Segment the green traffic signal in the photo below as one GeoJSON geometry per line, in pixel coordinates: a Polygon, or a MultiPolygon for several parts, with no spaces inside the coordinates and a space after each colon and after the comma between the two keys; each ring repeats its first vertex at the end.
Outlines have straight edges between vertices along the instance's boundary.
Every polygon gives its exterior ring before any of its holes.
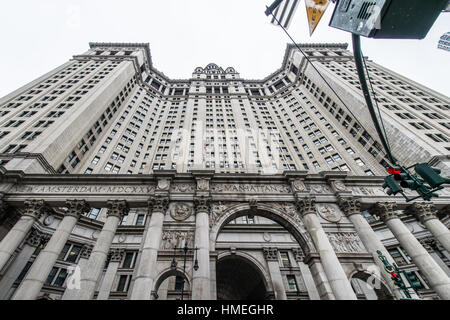
{"type": "Polygon", "coordinates": [[[390,175],[386,177],[384,181],[385,181],[383,185],[382,184],[383,189],[388,188],[390,188],[385,192],[389,195],[395,195],[398,193],[403,191],[403,189],[399,186],[395,180],[394,176],[390,175]]]}
{"type": "Polygon", "coordinates": [[[446,178],[440,176],[441,170],[438,168],[432,167],[429,165],[425,163],[420,163],[414,166],[415,170],[416,173],[422,177],[424,181],[425,181],[433,188],[441,186],[443,184],[450,183],[450,179],[446,178]]]}
{"type": "Polygon", "coordinates": [[[411,287],[412,288],[416,291],[419,289],[420,289],[423,287],[420,281],[416,275],[412,272],[404,272],[405,276],[411,287]]]}

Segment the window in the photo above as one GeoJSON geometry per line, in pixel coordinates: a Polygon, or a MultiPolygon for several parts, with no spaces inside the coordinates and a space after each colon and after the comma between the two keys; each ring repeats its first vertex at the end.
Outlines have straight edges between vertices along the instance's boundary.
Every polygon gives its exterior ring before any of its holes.
{"type": "Polygon", "coordinates": [[[127,292],[129,288],[131,280],[131,275],[120,275],[116,291],[119,292],[127,292]]]}
{"type": "Polygon", "coordinates": [[[62,287],[68,274],[66,269],[53,267],[45,282],[46,285],[51,285],[53,286],[62,287]]]}
{"type": "Polygon", "coordinates": [[[365,164],[360,158],[356,158],[355,161],[359,166],[364,166],[365,164]]]}
{"type": "Polygon", "coordinates": [[[126,269],[130,269],[134,268],[134,265],[136,260],[137,252],[133,251],[128,251],[130,252],[125,252],[125,254],[122,265],[122,268],[126,269]]]}
{"type": "Polygon", "coordinates": [[[139,216],[138,214],[135,225],[139,226],[144,225],[145,216],[144,214],[140,214],[139,216]]]}
{"type": "Polygon", "coordinates": [[[97,219],[98,215],[100,211],[100,209],[98,208],[92,208],[92,209],[89,213],[85,214],[85,216],[91,219],[97,219]]]}
{"type": "MultiPolygon", "coordinates": [[[[95,165],[99,162],[100,158],[98,157],[94,157],[94,158],[91,163],[95,165]]],[[[69,159],[68,161],[70,161],[69,159]]]]}
{"type": "Polygon", "coordinates": [[[409,263],[401,253],[399,248],[395,248],[387,250],[392,257],[397,265],[402,266],[400,265],[405,265],[409,263]]]}
{"type": "Polygon", "coordinates": [[[78,260],[77,259],[80,254],[82,246],[68,243],[66,243],[58,258],[60,260],[66,261],[69,262],[74,263],[78,260]]]}
{"type": "Polygon", "coordinates": [[[179,291],[180,289],[181,291],[184,286],[184,278],[181,276],[176,276],[175,283],[175,285],[174,290],[179,291]]]}
{"type": "Polygon", "coordinates": [[[282,265],[284,267],[290,267],[291,265],[289,257],[288,252],[281,251],[280,254],[282,265]]]}
{"type": "Polygon", "coordinates": [[[287,279],[288,285],[290,291],[298,291],[297,283],[294,275],[287,275],[287,279]]]}

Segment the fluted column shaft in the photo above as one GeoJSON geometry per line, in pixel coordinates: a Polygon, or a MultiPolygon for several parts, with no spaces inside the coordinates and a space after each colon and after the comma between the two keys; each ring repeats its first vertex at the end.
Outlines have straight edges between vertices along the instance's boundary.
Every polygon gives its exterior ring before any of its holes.
{"type": "Polygon", "coordinates": [[[193,270],[192,287],[192,300],[209,300],[211,295],[210,284],[210,265],[209,242],[209,199],[196,199],[195,203],[196,217],[195,242],[195,247],[198,248],[197,254],[199,270],[193,270]]]}
{"type": "Polygon", "coordinates": [[[89,209],[85,201],[82,200],[76,201],[67,201],[68,209],[65,216],[61,222],[45,247],[40,253],[34,262],[25,278],[16,291],[12,299],[15,300],[31,300],[36,299],[40,292],[44,283],[69,237],[81,214],[89,209]]]}
{"type": "Polygon", "coordinates": [[[377,250],[381,251],[391,265],[394,261],[393,259],[382,243],[378,238],[367,220],[363,216],[360,209],[360,202],[351,198],[340,198],[339,203],[342,210],[347,216],[354,226],[357,233],[367,251],[373,255],[374,260],[380,271],[380,274],[383,278],[391,290],[391,291],[398,299],[403,298],[402,294],[395,285],[389,273],[385,272],[383,262],[378,257],[377,250]]]}
{"type": "Polygon", "coordinates": [[[356,296],[342,266],[339,261],[335,252],[316,214],[315,201],[308,197],[307,199],[297,202],[297,204],[299,211],[302,215],[305,226],[309,233],[317,249],[325,272],[336,299],[341,300],[356,300],[356,296]]]}
{"type": "Polygon", "coordinates": [[[154,203],[149,205],[153,207],[152,213],[146,234],[139,263],[137,272],[131,294],[131,300],[150,300],[156,276],[156,267],[158,251],[161,243],[163,223],[168,204],[168,198],[163,197],[155,199],[154,203]]]}
{"type": "Polygon", "coordinates": [[[0,271],[5,266],[13,254],[14,252],[23,241],[26,237],[31,229],[35,221],[39,218],[43,211],[45,204],[44,200],[33,200],[31,201],[25,201],[25,209],[24,213],[14,226],[2,240],[0,243],[0,271]]]}
{"type": "Polygon", "coordinates": [[[82,275],[81,282],[78,298],[80,300],[89,300],[93,299],[98,281],[102,272],[113,240],[118,226],[123,216],[128,213],[129,209],[126,201],[108,201],[108,216],[100,233],[89,259],[85,270],[82,275]]]}
{"type": "Polygon", "coordinates": [[[431,256],[427,251],[405,225],[398,217],[394,210],[395,204],[389,203],[377,203],[377,213],[383,220],[400,244],[406,251],[414,263],[425,276],[428,280],[433,290],[443,299],[450,300],[450,279],[431,256]]]}

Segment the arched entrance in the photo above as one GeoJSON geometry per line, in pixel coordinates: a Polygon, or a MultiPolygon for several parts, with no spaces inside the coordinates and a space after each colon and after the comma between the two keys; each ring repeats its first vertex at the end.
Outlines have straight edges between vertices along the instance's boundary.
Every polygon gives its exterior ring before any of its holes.
{"type": "Polygon", "coordinates": [[[181,270],[177,269],[170,269],[162,272],[155,284],[155,289],[152,293],[153,299],[160,300],[180,300],[183,294],[183,300],[187,300],[191,299],[190,280],[181,270]]]}
{"type": "Polygon", "coordinates": [[[351,280],[351,284],[354,291],[357,296],[358,300],[392,300],[394,299],[392,295],[384,283],[379,279],[374,279],[372,275],[366,272],[359,271],[352,275],[351,280]]]}
{"type": "Polygon", "coordinates": [[[217,262],[216,269],[217,297],[218,300],[262,300],[267,298],[267,290],[264,278],[258,267],[254,265],[251,261],[239,256],[233,255],[224,257],[217,262]]]}

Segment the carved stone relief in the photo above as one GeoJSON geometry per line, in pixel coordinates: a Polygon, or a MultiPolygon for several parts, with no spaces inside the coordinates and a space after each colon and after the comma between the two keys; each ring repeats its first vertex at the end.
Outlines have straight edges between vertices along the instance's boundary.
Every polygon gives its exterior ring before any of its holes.
{"type": "Polygon", "coordinates": [[[311,190],[311,193],[319,194],[332,193],[332,191],[330,187],[326,185],[312,185],[310,186],[311,190]]]}
{"type": "Polygon", "coordinates": [[[183,203],[179,203],[174,205],[170,211],[170,214],[173,219],[179,221],[183,221],[190,217],[192,213],[192,208],[187,204],[183,203]]]}
{"type": "Polygon", "coordinates": [[[341,219],[341,215],[337,209],[331,204],[321,204],[317,206],[317,210],[320,216],[324,219],[330,222],[336,223],[340,221],[341,219]]]}
{"type": "Polygon", "coordinates": [[[231,202],[226,203],[226,202],[219,201],[219,202],[213,204],[211,208],[209,222],[210,227],[213,227],[217,222],[225,211],[229,208],[235,204],[231,202]]]}
{"type": "Polygon", "coordinates": [[[357,234],[355,233],[349,233],[342,232],[340,233],[331,233],[327,235],[331,244],[336,252],[348,253],[352,253],[365,252],[364,246],[362,244],[357,234]]]}
{"type": "Polygon", "coordinates": [[[183,248],[187,242],[187,247],[193,247],[194,243],[194,236],[192,232],[186,231],[182,231],[168,230],[163,232],[162,238],[161,249],[172,249],[176,247],[179,248],[183,248]]]}
{"type": "Polygon", "coordinates": [[[181,184],[174,184],[172,187],[171,191],[174,192],[186,193],[190,193],[195,191],[195,187],[193,184],[183,183],[181,184]]]}

